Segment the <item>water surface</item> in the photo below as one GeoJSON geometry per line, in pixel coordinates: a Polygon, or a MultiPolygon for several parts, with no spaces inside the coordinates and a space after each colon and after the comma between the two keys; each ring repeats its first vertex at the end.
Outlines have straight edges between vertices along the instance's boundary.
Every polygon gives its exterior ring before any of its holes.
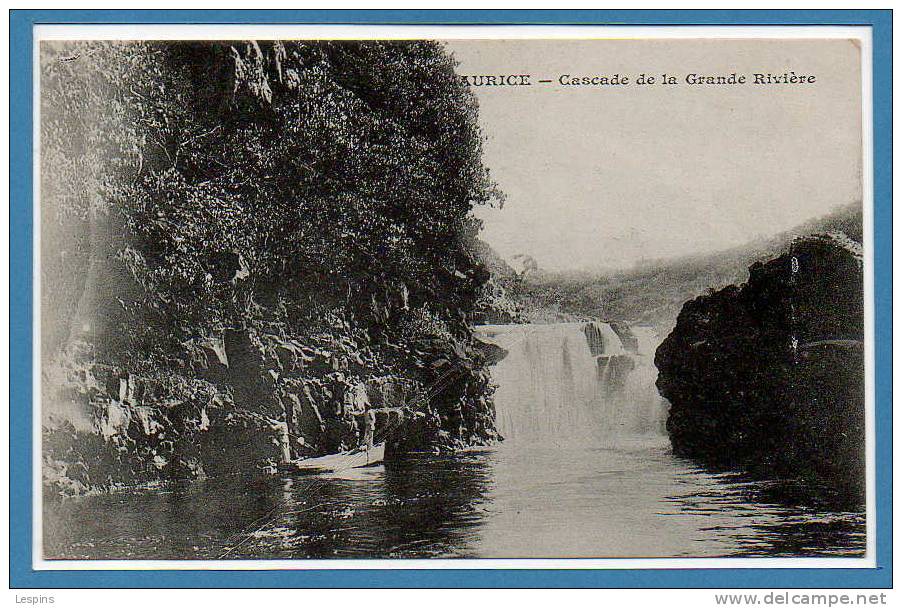
{"type": "Polygon", "coordinates": [[[672,455],[665,440],[644,438],[609,447],[541,449],[530,445],[509,445],[451,456],[415,456],[386,468],[357,469],[327,476],[294,477],[224,478],[143,491],[72,499],[45,504],[45,550],[47,559],[224,559],[490,557],[613,557],[852,556],[864,554],[864,515],[782,503],[773,483],[744,481],[737,474],[715,474],[672,455]]]}
{"type": "Polygon", "coordinates": [[[630,352],[610,324],[596,322],[477,327],[482,338],[502,348],[507,355],[492,368],[498,427],[507,440],[499,446],[450,456],[413,455],[400,462],[326,476],[230,477],[148,490],[51,502],[45,504],[45,553],[48,558],[128,559],[383,558],[465,557],[474,558],[806,556],[862,556],[865,545],[864,514],[802,504],[794,498],[791,483],[750,481],[735,473],[715,473],[673,455],[663,429],[668,407],[655,390],[654,349],[660,338],[649,328],[633,328],[638,345],[630,352]]]}

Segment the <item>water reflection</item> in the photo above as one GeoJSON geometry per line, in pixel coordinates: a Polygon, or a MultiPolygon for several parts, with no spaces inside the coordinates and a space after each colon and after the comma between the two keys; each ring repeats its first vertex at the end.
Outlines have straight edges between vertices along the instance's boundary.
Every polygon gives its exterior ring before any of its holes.
{"type": "Polygon", "coordinates": [[[338,475],[279,478],[229,477],[133,493],[98,496],[45,504],[44,535],[47,559],[219,559],[501,557],[823,556],[864,554],[864,515],[780,502],[772,484],[751,482],[734,475],[712,473],[671,455],[668,446],[645,440],[612,448],[543,448],[513,445],[448,457],[416,456],[388,468],[355,469],[338,475]]]}
{"type": "MultiPolygon", "coordinates": [[[[666,497],[676,508],[663,514],[698,514],[716,522],[698,529],[716,538],[728,539],[736,545],[729,555],[744,556],[789,557],[812,556],[862,556],[866,542],[864,513],[851,511],[834,511],[799,501],[800,491],[791,483],[749,481],[742,475],[730,473],[710,476],[718,482],[716,489],[666,497]]],[[[706,475],[702,469],[695,469],[695,477],[706,475]]]]}

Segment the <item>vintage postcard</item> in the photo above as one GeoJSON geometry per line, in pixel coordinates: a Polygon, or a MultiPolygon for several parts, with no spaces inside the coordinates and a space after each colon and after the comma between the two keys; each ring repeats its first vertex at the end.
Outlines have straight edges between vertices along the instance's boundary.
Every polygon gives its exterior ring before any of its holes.
{"type": "Polygon", "coordinates": [[[34,569],[585,568],[873,568],[875,564],[872,62],[868,27],[732,28],[229,26],[148,26],[139,30],[58,25],[35,29],[35,458],[34,569]]]}

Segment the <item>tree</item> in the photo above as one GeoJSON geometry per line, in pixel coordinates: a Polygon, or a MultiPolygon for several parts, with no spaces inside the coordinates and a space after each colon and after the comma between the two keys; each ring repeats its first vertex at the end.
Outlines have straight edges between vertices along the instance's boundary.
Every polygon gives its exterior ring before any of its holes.
{"type": "MultiPolygon", "coordinates": [[[[236,400],[234,378],[212,377],[206,364],[197,364],[198,348],[231,332],[246,333],[261,356],[260,375],[275,377],[275,384],[254,381],[279,400],[290,380],[321,388],[338,372],[346,385],[389,374],[421,385],[434,379],[437,360],[467,366],[444,415],[438,412],[432,440],[445,424],[458,425],[461,406],[486,410],[472,421],[489,414],[486,403],[474,404],[474,385],[487,385],[467,326],[488,275],[470,248],[479,227],[470,210],[501,198],[483,165],[475,99],[454,74],[454,62],[437,42],[247,42],[233,43],[67,43],[42,48],[42,199],[45,223],[44,318],[49,327],[44,353],[53,358],[77,340],[89,344],[94,361],[143,377],[168,378],[170,393],[180,378],[180,401],[198,394],[198,382],[212,383],[205,400],[221,392],[236,400]],[[280,341],[310,348],[309,357],[333,358],[320,367],[309,365],[293,379],[276,362],[272,345],[280,341]]],[[[463,423],[451,434],[468,440],[481,433],[463,423]]],[[[324,388],[314,399],[323,407],[340,397],[324,388]]],[[[248,411],[268,409],[251,403],[236,403],[248,411]]]]}

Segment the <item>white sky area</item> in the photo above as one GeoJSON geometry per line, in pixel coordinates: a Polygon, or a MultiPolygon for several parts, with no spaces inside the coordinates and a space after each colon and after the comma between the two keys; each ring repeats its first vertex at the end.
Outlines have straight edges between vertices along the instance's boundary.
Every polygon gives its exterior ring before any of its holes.
{"type": "Polygon", "coordinates": [[[459,74],[531,74],[531,80],[552,79],[554,83],[520,87],[472,87],[480,103],[480,121],[486,135],[485,162],[508,199],[502,209],[481,208],[475,213],[486,223],[482,235],[504,258],[527,253],[547,270],[622,268],[643,260],[722,250],[764,236],[770,236],[827,213],[838,206],[861,200],[861,120],[859,47],[850,40],[596,40],[556,40],[450,41],[446,44],[460,63],[459,74]],[[815,84],[762,86],[695,86],[684,83],[686,73],[721,74],[785,73],[816,75],[815,84]],[[597,76],[619,74],[631,76],[630,86],[566,87],[556,83],[561,74],[597,76]],[[662,73],[676,75],[680,85],[634,86],[635,77],[643,72],[659,79],[662,73]]]}

